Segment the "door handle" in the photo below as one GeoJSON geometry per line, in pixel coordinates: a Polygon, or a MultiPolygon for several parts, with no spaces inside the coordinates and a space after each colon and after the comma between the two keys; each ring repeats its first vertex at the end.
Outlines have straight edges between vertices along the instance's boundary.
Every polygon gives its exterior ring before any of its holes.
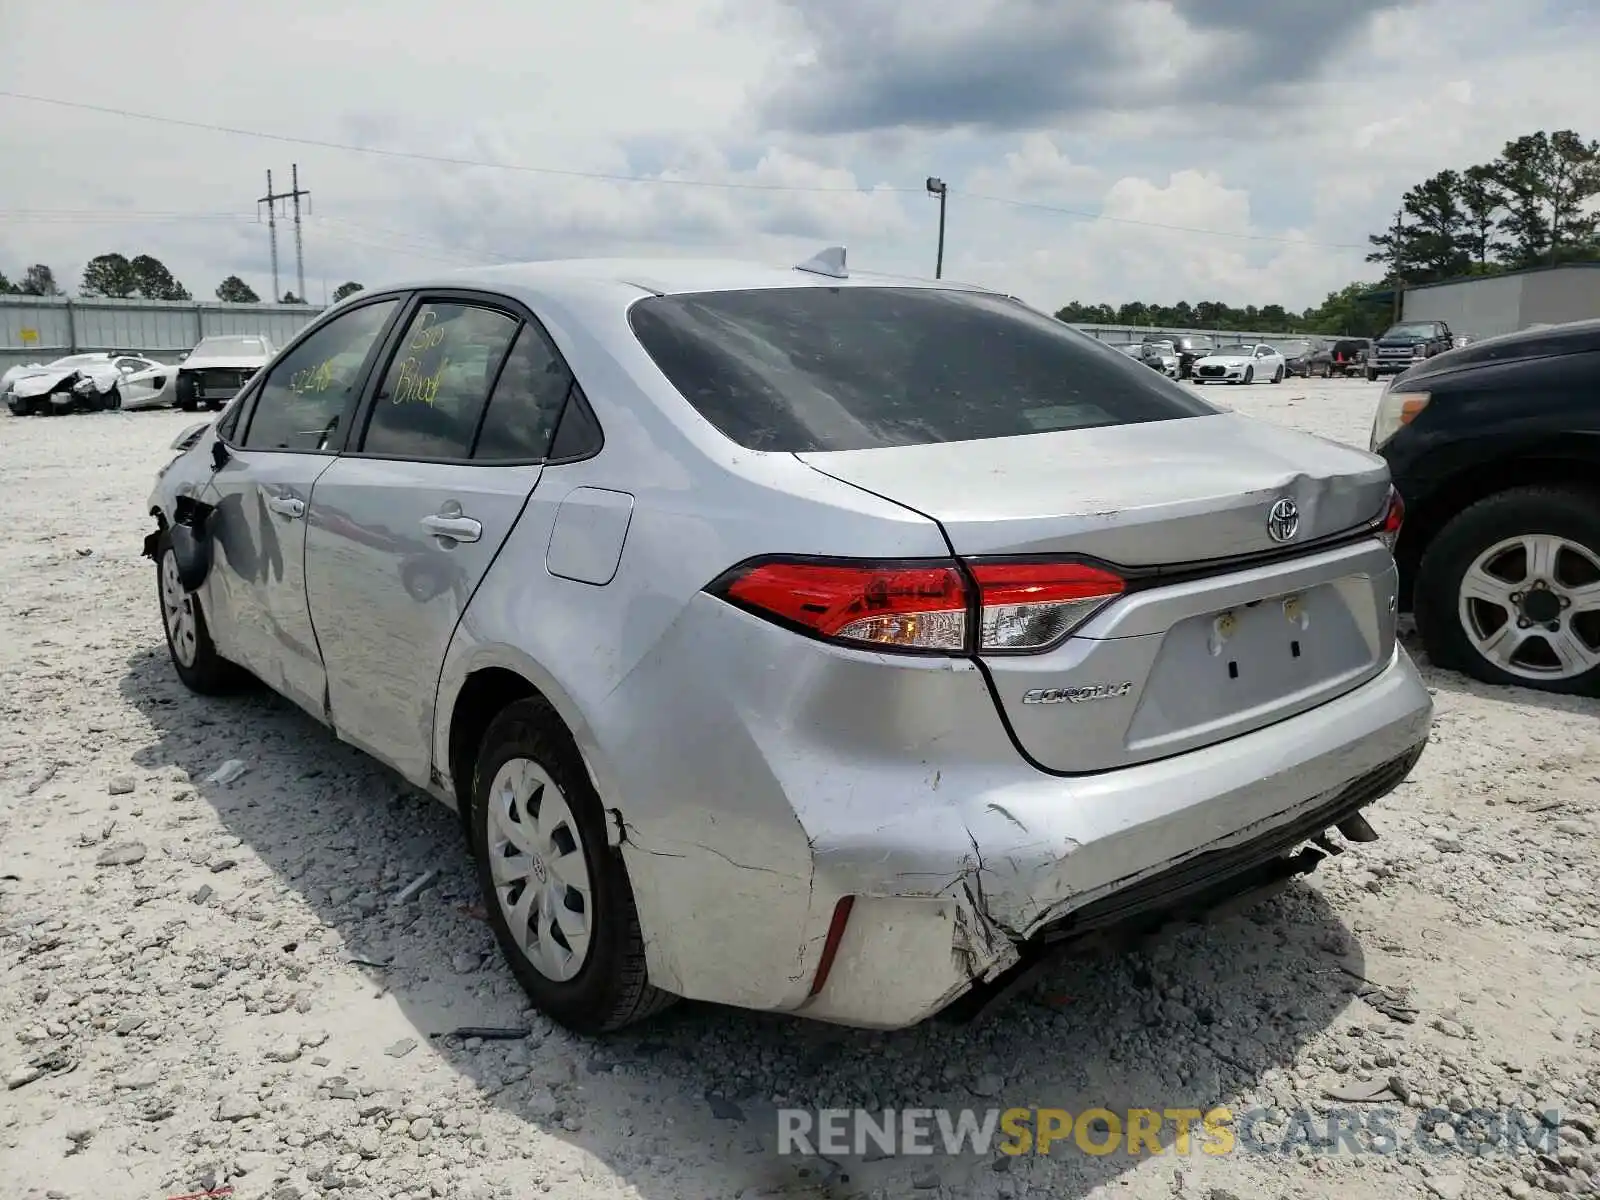
{"type": "Polygon", "coordinates": [[[267,498],[267,505],[274,513],[293,519],[297,519],[303,517],[305,510],[305,502],[293,497],[275,497],[267,498]]]}
{"type": "Polygon", "coordinates": [[[460,542],[477,542],[482,536],[482,526],[480,522],[469,517],[456,516],[430,515],[422,519],[421,523],[432,535],[460,542]]]}

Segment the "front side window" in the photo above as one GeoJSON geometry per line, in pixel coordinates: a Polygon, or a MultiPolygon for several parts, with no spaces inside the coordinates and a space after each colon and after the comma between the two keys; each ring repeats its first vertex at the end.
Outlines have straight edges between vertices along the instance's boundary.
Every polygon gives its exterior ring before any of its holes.
{"type": "Polygon", "coordinates": [[[423,303],[405,330],[375,400],[361,449],[366,454],[422,459],[468,459],[486,402],[517,331],[518,321],[504,312],[453,302],[423,303]]]}
{"type": "Polygon", "coordinates": [[[261,389],[242,442],[249,449],[305,451],[327,453],[352,409],[366,359],[400,302],[393,299],[376,302],[342,314],[327,322],[274,364],[261,389]]]}
{"type": "Polygon", "coordinates": [[[880,287],[801,287],[649,297],[630,308],[631,328],[651,358],[695,410],[724,435],[748,449],[787,452],[848,450],[993,438],[1213,414],[1216,410],[1130,356],[1003,296],[940,289],[880,287]]]}

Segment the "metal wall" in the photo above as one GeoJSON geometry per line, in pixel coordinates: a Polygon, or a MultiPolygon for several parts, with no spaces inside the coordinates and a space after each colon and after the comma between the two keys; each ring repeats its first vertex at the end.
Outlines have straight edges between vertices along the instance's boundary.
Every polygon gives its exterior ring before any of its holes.
{"type": "Polygon", "coordinates": [[[1557,324],[1600,317],[1600,265],[1574,265],[1554,270],[1528,273],[1524,278],[1521,309],[1522,327],[1540,323],[1557,324]]]}
{"type": "MultiPolygon", "coordinates": [[[[17,364],[43,363],[71,353],[122,350],[168,359],[192,348],[202,337],[214,334],[263,334],[280,347],[324,309],[307,305],[252,304],[0,296],[0,371],[17,364]]],[[[1072,326],[1101,340],[1135,342],[1151,337],[1168,338],[1184,335],[1208,335],[1223,343],[1290,341],[1307,335],[1146,327],[1076,325],[1072,326]]]]}
{"type": "Polygon", "coordinates": [[[1405,320],[1445,321],[1454,333],[1481,339],[1515,331],[1530,323],[1523,318],[1523,294],[1526,275],[1510,274],[1479,278],[1409,289],[1403,292],[1403,316],[1405,320]]]}
{"type": "Polygon", "coordinates": [[[72,353],[125,349],[165,360],[192,349],[202,337],[217,334],[263,334],[280,347],[324,309],[307,305],[253,304],[0,296],[0,372],[13,365],[47,362],[72,353]]]}

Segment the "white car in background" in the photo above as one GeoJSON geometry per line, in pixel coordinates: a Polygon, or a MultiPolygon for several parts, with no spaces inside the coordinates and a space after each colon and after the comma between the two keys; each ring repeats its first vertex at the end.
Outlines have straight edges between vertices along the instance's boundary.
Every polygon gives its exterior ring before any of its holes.
{"type": "Polygon", "coordinates": [[[1195,383],[1225,382],[1235,384],[1249,384],[1264,380],[1279,384],[1286,375],[1286,362],[1282,354],[1274,347],[1264,344],[1243,344],[1219,348],[1194,363],[1192,377],[1195,383]]]}
{"type": "Polygon", "coordinates": [[[152,391],[161,392],[175,368],[143,356],[116,352],[98,352],[67,356],[48,364],[8,370],[4,393],[7,406],[14,415],[56,414],[77,411],[101,411],[132,407],[149,407],[145,397],[152,391]]]}
{"type": "Polygon", "coordinates": [[[203,338],[178,368],[174,388],[177,408],[192,411],[202,407],[218,411],[238,393],[249,380],[278,350],[268,337],[259,335],[214,335],[203,338]]]}

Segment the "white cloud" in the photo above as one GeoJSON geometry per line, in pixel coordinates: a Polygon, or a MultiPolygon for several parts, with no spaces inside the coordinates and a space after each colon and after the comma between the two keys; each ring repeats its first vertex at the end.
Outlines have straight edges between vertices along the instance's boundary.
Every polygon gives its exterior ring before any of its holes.
{"type": "MultiPolygon", "coordinates": [[[[0,146],[6,182],[0,215],[0,269],[11,277],[41,260],[72,286],[89,256],[109,250],[155,253],[200,297],[233,272],[268,293],[267,234],[255,211],[267,167],[282,188],[295,161],[313,198],[304,224],[309,298],[352,276],[369,284],[474,262],[574,254],[738,254],[793,262],[827,242],[849,244],[852,264],[900,272],[931,271],[937,207],[921,189],[928,174],[951,183],[946,274],[997,284],[1051,309],[1069,300],[1204,299],[1303,306],[1372,269],[1362,261],[1366,234],[1387,224],[1402,190],[1437,170],[1489,159],[1507,139],[1543,127],[1600,134],[1600,92],[1591,65],[1600,12],[1497,0],[1435,0],[1379,12],[1368,31],[1271,103],[1241,110],[1215,96],[1162,104],[1159,98],[1244,52],[1239,33],[1187,26],[1172,3],[1142,0],[1097,17],[1127,69],[1125,101],[1006,133],[901,128],[832,137],[763,129],[760,104],[770,81],[817,57],[790,12],[770,0],[589,0],[458,0],[453,5],[284,0],[265,10],[228,2],[66,0],[8,8],[8,90],[308,139],[576,173],[736,184],[728,189],[451,165],[215,133],[0,98],[0,146]]],[[[872,52],[888,59],[926,49],[925,15],[893,7],[872,52]]],[[[280,289],[294,287],[292,226],[279,222],[280,289]]]]}

